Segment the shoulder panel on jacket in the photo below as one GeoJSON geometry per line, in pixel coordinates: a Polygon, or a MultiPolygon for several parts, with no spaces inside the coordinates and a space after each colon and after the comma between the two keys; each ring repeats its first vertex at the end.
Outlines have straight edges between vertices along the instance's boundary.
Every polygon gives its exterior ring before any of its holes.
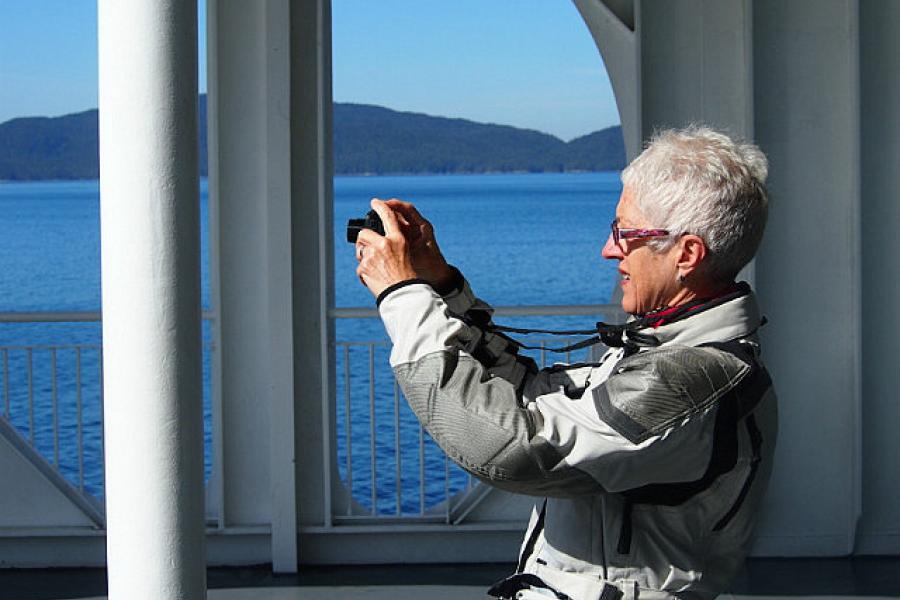
{"type": "Polygon", "coordinates": [[[557,449],[535,433],[539,427],[540,416],[522,407],[516,388],[504,379],[492,376],[478,360],[458,351],[443,351],[430,354],[413,363],[400,364],[394,368],[394,373],[407,401],[419,420],[435,441],[451,459],[469,472],[494,486],[519,493],[554,496],[566,496],[597,492],[598,485],[587,473],[567,466],[557,449]]]}
{"type": "Polygon", "coordinates": [[[731,354],[715,348],[679,346],[665,346],[636,354],[621,360],[605,383],[593,390],[594,404],[600,418],[631,442],[637,444],[663,432],[677,422],[691,415],[704,412],[720,398],[734,388],[751,370],[751,366],[731,354]]]}

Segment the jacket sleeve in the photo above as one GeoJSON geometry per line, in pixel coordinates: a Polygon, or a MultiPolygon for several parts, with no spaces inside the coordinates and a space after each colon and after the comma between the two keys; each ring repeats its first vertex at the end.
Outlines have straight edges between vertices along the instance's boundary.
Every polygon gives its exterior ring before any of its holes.
{"type": "Polygon", "coordinates": [[[488,307],[475,299],[466,285],[444,299],[427,284],[413,283],[394,290],[379,303],[380,314],[393,344],[390,361],[396,378],[410,406],[424,427],[451,459],[472,474],[500,488],[538,495],[572,495],[598,489],[596,482],[584,472],[573,468],[560,468],[561,458],[548,443],[535,435],[542,425],[540,413],[532,410],[533,404],[524,394],[543,387],[544,372],[538,372],[532,360],[518,357],[513,346],[501,336],[495,336],[462,318],[468,311],[485,311],[488,307]]]}
{"type": "Polygon", "coordinates": [[[457,279],[455,285],[449,292],[445,292],[441,297],[445,304],[448,316],[459,320],[465,325],[456,341],[465,352],[480,362],[492,377],[499,377],[511,383],[521,391],[538,372],[538,368],[532,359],[518,354],[518,347],[506,336],[500,333],[490,331],[488,326],[491,321],[493,310],[489,305],[476,297],[467,282],[457,270],[457,279]]]}
{"type": "Polygon", "coordinates": [[[601,490],[620,491],[647,484],[694,480],[702,475],[711,455],[715,402],[745,375],[740,365],[726,362],[725,354],[706,349],[667,348],[665,356],[645,352],[622,361],[608,379],[575,396],[562,389],[552,390],[553,371],[505,377],[516,369],[490,370],[510,358],[506,355],[490,366],[477,359],[469,349],[481,333],[454,315],[449,307],[454,298],[444,299],[425,284],[413,284],[394,290],[380,305],[381,315],[393,343],[391,365],[408,402],[422,424],[450,458],[475,475],[497,487],[521,493],[551,496],[574,496],[601,490]]]}

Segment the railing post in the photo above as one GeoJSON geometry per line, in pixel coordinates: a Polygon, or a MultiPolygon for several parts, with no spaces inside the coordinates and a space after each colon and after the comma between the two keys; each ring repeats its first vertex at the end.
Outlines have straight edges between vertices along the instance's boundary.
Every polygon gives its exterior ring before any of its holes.
{"type": "Polygon", "coordinates": [[[56,348],[51,348],[51,390],[52,412],[53,448],[53,464],[56,469],[60,468],[59,447],[59,413],[58,400],[57,377],[57,352],[56,348]]]}
{"type": "Polygon", "coordinates": [[[9,386],[9,374],[8,353],[8,349],[3,349],[2,355],[3,357],[3,389],[5,417],[8,419],[10,418],[10,409],[9,386]]]}
{"type": "Polygon", "coordinates": [[[197,3],[177,0],[98,1],[99,40],[99,104],[104,393],[108,578],[110,599],[197,599],[205,597],[201,328],[197,132],[197,3]]]}
{"type": "Polygon", "coordinates": [[[351,431],[352,423],[351,398],[350,357],[350,350],[349,346],[345,346],[344,351],[344,380],[345,402],[345,428],[347,483],[348,492],[347,515],[352,515],[353,497],[353,482],[352,435],[351,431]]]}
{"type": "Polygon", "coordinates": [[[374,345],[368,346],[369,396],[370,451],[370,473],[371,501],[372,505],[371,512],[372,516],[377,516],[377,459],[375,397],[375,378],[374,345]]]}
{"type": "Polygon", "coordinates": [[[33,350],[27,347],[26,352],[27,387],[28,401],[29,436],[32,447],[36,445],[35,428],[34,393],[33,376],[33,350]]]}
{"type": "Polygon", "coordinates": [[[78,470],[78,487],[81,492],[85,491],[84,463],[83,417],[82,396],[81,361],[81,348],[76,346],[75,384],[76,400],[76,428],[77,448],[78,470]]]}
{"type": "Polygon", "coordinates": [[[402,477],[401,444],[400,415],[399,406],[399,386],[397,380],[392,377],[393,385],[393,398],[395,439],[394,445],[395,461],[396,499],[396,515],[401,517],[402,511],[402,477]]]}

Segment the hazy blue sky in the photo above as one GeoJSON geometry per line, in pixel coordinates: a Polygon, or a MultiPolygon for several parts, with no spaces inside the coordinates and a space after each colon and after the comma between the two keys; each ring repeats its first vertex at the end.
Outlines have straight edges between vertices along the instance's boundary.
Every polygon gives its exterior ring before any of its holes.
{"type": "MultiPolygon", "coordinates": [[[[568,139],[620,122],[603,63],[586,28],[570,0],[455,0],[451,3],[416,0],[333,0],[334,96],[335,101],[377,104],[397,109],[533,128],[568,139]]],[[[54,116],[97,107],[96,0],[0,0],[0,122],[19,116],[54,116]]],[[[201,91],[205,91],[205,53],[201,43],[201,91]]],[[[206,17],[201,7],[201,23],[206,17]]]]}

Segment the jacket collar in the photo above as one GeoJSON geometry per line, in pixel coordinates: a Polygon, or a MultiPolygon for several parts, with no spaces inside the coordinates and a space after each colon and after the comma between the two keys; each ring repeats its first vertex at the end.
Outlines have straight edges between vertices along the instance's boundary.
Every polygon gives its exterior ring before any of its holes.
{"type": "Polygon", "coordinates": [[[763,322],[755,295],[746,284],[742,284],[741,293],[720,302],[712,301],[708,307],[700,306],[693,310],[685,313],[681,318],[655,327],[649,326],[638,329],[639,333],[653,336],[662,344],[673,344],[694,346],[715,341],[726,341],[753,335],[763,322]]]}
{"type": "MultiPolygon", "coordinates": [[[[747,283],[739,283],[731,292],[709,300],[700,300],[676,307],[655,311],[639,318],[632,316],[625,324],[596,323],[599,340],[609,347],[623,347],[627,355],[638,351],[642,348],[671,344],[694,346],[712,342],[723,342],[741,338],[754,337],[757,329],[766,321],[760,314],[755,295],[747,283]]],[[[582,347],[583,343],[564,349],[566,350],[582,347]]],[[[588,342],[592,343],[598,338],[594,338],[588,342]]]]}

